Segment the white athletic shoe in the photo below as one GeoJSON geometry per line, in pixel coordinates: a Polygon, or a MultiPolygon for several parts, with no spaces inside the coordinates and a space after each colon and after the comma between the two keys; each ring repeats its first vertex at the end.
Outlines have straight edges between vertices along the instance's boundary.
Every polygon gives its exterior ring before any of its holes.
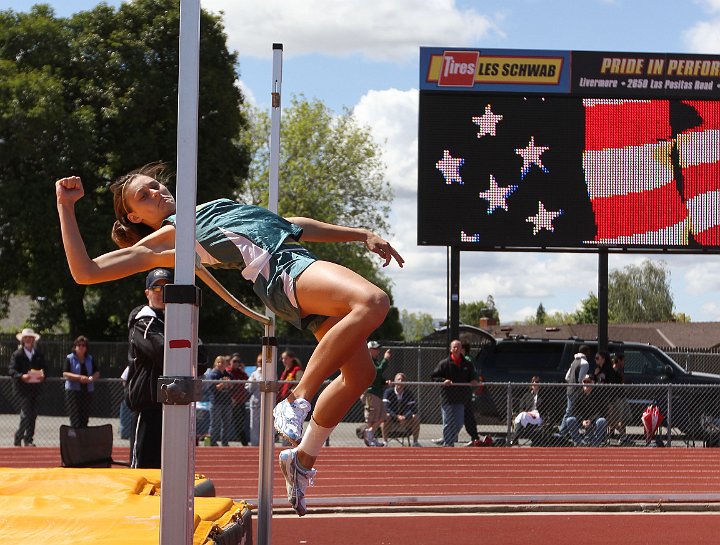
{"type": "Polygon", "coordinates": [[[311,405],[307,400],[300,398],[291,403],[286,400],[282,401],[276,405],[273,411],[275,430],[293,446],[297,446],[300,442],[302,437],[304,420],[311,409],[311,405]]]}
{"type": "Polygon", "coordinates": [[[287,498],[293,508],[299,516],[304,516],[307,511],[305,500],[305,492],[307,487],[313,485],[316,473],[316,469],[305,469],[301,467],[297,459],[297,452],[293,449],[288,449],[280,452],[279,457],[279,461],[280,467],[286,481],[287,498]]]}

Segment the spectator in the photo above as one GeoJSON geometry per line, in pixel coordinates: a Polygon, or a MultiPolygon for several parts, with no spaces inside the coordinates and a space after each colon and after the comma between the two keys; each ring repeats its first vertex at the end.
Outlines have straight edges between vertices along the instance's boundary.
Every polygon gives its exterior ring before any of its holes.
{"type": "Polygon", "coordinates": [[[127,403],[129,408],[137,413],[134,444],[131,454],[131,465],[135,468],[161,468],[162,428],[162,403],[158,402],[156,393],[158,377],[162,374],[164,362],[164,317],[163,286],[173,281],[173,270],[157,268],[148,273],[145,283],[145,295],[148,302],[135,308],[130,312],[128,323],[129,337],[127,391],[127,403]]]}
{"type": "Polygon", "coordinates": [[[566,406],[566,410],[561,422],[559,430],[561,436],[567,432],[567,418],[573,414],[573,404],[574,400],[579,394],[579,390],[575,385],[579,384],[584,376],[589,372],[589,364],[587,358],[590,354],[590,348],[584,344],[579,347],[579,351],[574,355],[574,359],[571,363],[565,376],[565,380],[569,385],[566,389],[567,402],[566,406]]]}
{"type": "MultiPolygon", "coordinates": [[[[618,443],[621,445],[626,445],[630,443],[631,439],[626,433],[626,424],[629,408],[627,400],[623,394],[624,390],[621,389],[614,397],[614,400],[611,405],[608,412],[608,420],[610,424],[610,433],[613,434],[616,430],[618,434],[618,443]]],[[[624,384],[624,356],[621,352],[612,357],[613,380],[615,384],[624,384]]]]}
{"type": "Polygon", "coordinates": [[[279,378],[280,381],[288,381],[288,383],[280,384],[278,389],[277,400],[278,403],[282,401],[288,397],[295,384],[290,382],[299,381],[303,375],[303,369],[300,361],[291,350],[286,350],[281,355],[281,361],[284,367],[284,368],[279,378]]]}
{"type": "Polygon", "coordinates": [[[606,436],[607,422],[605,416],[605,409],[607,405],[601,393],[597,393],[593,387],[594,379],[592,375],[587,374],[582,380],[582,390],[575,400],[573,408],[573,415],[567,418],[567,429],[572,441],[576,445],[598,446],[604,442],[606,436]],[[584,430],[584,436],[579,432],[584,430]]]}
{"type": "Polygon", "coordinates": [[[405,373],[397,373],[394,380],[394,386],[386,389],[383,396],[383,402],[385,409],[386,417],[381,425],[382,434],[386,445],[390,434],[398,432],[403,433],[412,432],[413,440],[412,446],[419,447],[421,446],[419,442],[420,422],[417,412],[417,406],[415,398],[410,390],[406,389],[404,382],[407,380],[405,373]]]}
{"type": "Polygon", "coordinates": [[[524,395],[520,403],[520,411],[513,421],[514,429],[509,445],[515,445],[522,434],[528,426],[538,426],[542,425],[543,421],[539,411],[541,403],[541,397],[539,396],[540,384],[540,378],[534,375],[531,379],[531,383],[529,391],[524,395]]]}
{"type": "MultiPolygon", "coordinates": [[[[248,399],[248,393],[245,388],[245,384],[240,384],[232,386],[231,395],[232,419],[235,425],[236,436],[243,446],[248,446],[248,433],[245,431],[248,423],[246,404],[248,399]]],[[[248,377],[240,355],[236,353],[231,356],[230,365],[228,373],[233,381],[247,381],[248,377]]]]}
{"type": "Polygon", "coordinates": [[[249,395],[250,423],[250,446],[259,446],[260,428],[261,400],[261,394],[259,382],[263,380],[262,371],[262,362],[263,364],[262,352],[256,357],[256,368],[250,375],[245,387],[249,395]]]}
{"type": "Polygon", "coordinates": [[[600,384],[604,383],[613,384],[619,384],[621,381],[620,377],[613,367],[609,353],[605,351],[598,351],[595,356],[595,364],[594,375],[595,383],[600,384]]]}
{"type": "Polygon", "coordinates": [[[94,390],[94,383],[100,376],[98,368],[89,352],[88,338],[81,335],[74,340],[71,353],[67,355],[63,373],[65,380],[65,393],[66,409],[70,419],[70,425],[75,428],[84,428],[88,426],[90,407],[94,390]]]}
{"type": "MultiPolygon", "coordinates": [[[[477,424],[474,412],[472,394],[464,406],[464,426],[466,431],[470,437],[470,441],[464,445],[470,447],[475,446],[481,446],[481,442],[479,436],[477,428],[477,424]]],[[[462,343],[461,345],[463,357],[472,365],[474,366],[473,361],[469,356],[471,348],[469,343],[462,343]]]]}
{"type": "Polygon", "coordinates": [[[369,341],[367,344],[375,369],[375,377],[371,385],[362,395],[360,399],[363,404],[365,423],[365,429],[363,432],[363,439],[366,446],[378,447],[385,445],[378,441],[375,435],[375,430],[380,428],[385,418],[385,407],[383,403],[382,398],[386,383],[384,375],[384,371],[388,364],[391,357],[391,352],[388,348],[384,354],[384,358],[380,358],[380,344],[376,341],[369,341]]]}
{"type": "Polygon", "coordinates": [[[471,386],[478,385],[478,376],[471,362],[465,359],[462,354],[461,344],[459,340],[453,340],[450,344],[449,357],[440,361],[431,375],[432,381],[442,382],[444,386],[441,390],[441,407],[443,431],[443,446],[452,447],[457,442],[459,431],[464,421],[464,407],[471,395],[471,386]]]}
{"type": "Polygon", "coordinates": [[[214,383],[210,383],[210,376],[214,369],[208,366],[202,375],[198,372],[201,377],[203,382],[202,391],[202,397],[201,401],[196,402],[196,445],[202,443],[208,447],[210,444],[210,437],[209,433],[213,398],[214,398],[214,383]]]}
{"type": "Polygon", "coordinates": [[[220,440],[223,446],[229,446],[229,441],[231,437],[233,424],[231,398],[232,385],[227,382],[231,380],[231,377],[227,370],[230,361],[230,357],[220,355],[215,358],[213,368],[209,375],[209,379],[213,381],[220,381],[212,383],[213,401],[212,399],[210,430],[210,446],[218,446],[218,440],[220,440]]]}
{"type": "Polygon", "coordinates": [[[38,400],[41,390],[41,384],[45,379],[45,360],[43,354],[35,348],[35,344],[40,339],[40,335],[36,333],[30,328],[26,328],[16,335],[17,340],[21,343],[18,349],[10,355],[9,374],[13,381],[14,392],[17,397],[20,411],[20,420],[19,427],[14,436],[14,446],[34,447],[34,437],[38,400]]]}
{"type": "Polygon", "coordinates": [[[620,380],[620,383],[625,383],[625,372],[624,370],[625,366],[624,353],[616,353],[612,360],[613,368],[620,380]]]}

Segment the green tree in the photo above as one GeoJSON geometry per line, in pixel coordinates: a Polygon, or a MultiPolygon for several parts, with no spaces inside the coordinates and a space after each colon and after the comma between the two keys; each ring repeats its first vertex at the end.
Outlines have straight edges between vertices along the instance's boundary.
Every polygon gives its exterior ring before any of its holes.
{"type": "Polygon", "coordinates": [[[405,340],[408,341],[414,341],[419,340],[428,335],[434,331],[433,317],[429,314],[420,312],[414,313],[403,309],[400,314],[400,320],[405,340]]]}
{"type": "MultiPolygon", "coordinates": [[[[308,216],[325,222],[366,228],[381,234],[387,234],[389,209],[393,194],[386,178],[380,147],[374,142],[368,128],[360,125],[348,110],[337,115],[321,102],[300,96],[291,98],[289,105],[283,107],[280,139],[281,147],[279,170],[280,181],[278,211],[281,216],[308,216]]],[[[242,135],[245,144],[253,153],[248,182],[243,191],[238,195],[242,201],[266,206],[268,197],[270,126],[269,114],[250,108],[247,115],[252,121],[250,130],[242,135]]],[[[361,244],[333,243],[307,243],[308,247],[321,258],[350,268],[391,294],[390,280],[380,271],[377,258],[361,244]]],[[[387,339],[402,339],[398,310],[389,313],[385,323],[374,335],[387,339]]],[[[302,334],[282,323],[277,326],[280,336],[297,336],[302,334]]]]}
{"type": "Polygon", "coordinates": [[[593,292],[589,292],[588,297],[584,299],[580,302],[580,308],[574,313],[574,322],[580,324],[592,324],[598,322],[598,312],[599,306],[597,297],[593,292]]]}
{"type": "MultiPolygon", "coordinates": [[[[9,294],[24,293],[38,301],[32,324],[41,329],[50,329],[67,318],[71,334],[84,333],[93,338],[124,338],[129,308],[143,299],[141,277],[87,287],[76,285],[69,274],[62,248],[54,202],[54,180],[65,174],[82,175],[87,195],[77,206],[78,219],[90,256],[113,249],[109,234],[113,219],[109,180],[146,162],[172,160],[176,152],[179,4],[174,0],[138,0],[115,9],[103,4],[69,18],[56,18],[49,6],[35,6],[28,14],[0,11],[0,231],[0,251],[4,265],[0,274],[0,302],[6,302],[9,294]]],[[[201,19],[198,201],[236,194],[247,171],[249,152],[236,138],[247,122],[239,108],[243,98],[236,84],[236,54],[228,51],[221,18],[204,13],[201,19]]],[[[201,330],[231,332],[226,306],[220,316],[220,305],[212,300],[202,309],[201,330]]]]}
{"type": "Polygon", "coordinates": [[[670,274],[664,261],[654,262],[646,259],[640,266],[630,265],[621,270],[613,270],[609,276],[608,310],[611,321],[623,323],[630,323],[664,321],[670,321],[673,317],[673,299],[670,289],[670,274]]]}
{"type": "Polygon", "coordinates": [[[534,323],[538,325],[540,325],[544,324],[547,318],[547,313],[542,303],[542,301],[538,306],[535,317],[534,323]]]}
{"type": "Polygon", "coordinates": [[[460,321],[465,324],[471,325],[477,327],[479,324],[481,318],[488,318],[494,320],[499,323],[499,315],[492,296],[488,296],[487,301],[477,301],[468,303],[460,302],[459,309],[460,321]]]}

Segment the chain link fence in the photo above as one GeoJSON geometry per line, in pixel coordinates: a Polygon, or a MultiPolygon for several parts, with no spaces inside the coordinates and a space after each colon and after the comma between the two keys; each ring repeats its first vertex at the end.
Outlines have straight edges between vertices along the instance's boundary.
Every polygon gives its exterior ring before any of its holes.
{"type": "MultiPolygon", "coordinates": [[[[720,440],[720,385],[594,385],[589,395],[593,402],[580,402],[583,414],[570,412],[576,421],[560,430],[567,408],[569,395],[566,384],[540,384],[538,411],[543,423],[537,425],[517,417],[525,409],[530,385],[513,383],[485,383],[469,393],[470,401],[463,413],[474,417],[458,426],[457,445],[469,443],[476,435],[496,445],[508,444],[515,436],[517,445],[548,445],[597,444],[604,446],[626,445],[641,446],[648,444],[681,447],[715,446],[720,440]],[[648,405],[657,405],[664,419],[656,435],[646,438],[641,418],[648,405]]],[[[442,385],[428,382],[431,371],[447,354],[446,347],[397,345],[390,347],[392,355],[384,377],[390,382],[399,371],[406,375],[406,390],[417,400],[417,413],[420,424],[419,441],[422,446],[432,446],[443,439],[442,385]]],[[[101,377],[95,384],[95,392],[87,399],[90,425],[112,423],[118,445],[127,445],[132,432],[132,414],[124,404],[124,387],[120,375],[125,366],[127,349],[126,343],[92,343],[91,352],[101,371],[101,377]]],[[[38,416],[32,440],[37,446],[58,446],[60,424],[71,424],[61,368],[72,341],[39,343],[49,367],[34,406],[38,416]]],[[[211,382],[204,380],[207,396],[196,408],[198,438],[200,446],[211,443],[238,445],[252,442],[250,402],[213,405],[211,382]]],[[[21,400],[17,395],[11,377],[0,376],[0,447],[13,446],[20,420],[21,400]]],[[[332,435],[329,443],[335,446],[362,446],[363,406],[358,400],[332,435]]],[[[689,371],[720,372],[720,353],[706,350],[666,349],[668,354],[689,371]]],[[[245,362],[254,362],[259,349],[257,345],[212,345],[206,345],[210,362],[216,355],[239,353],[245,362]]],[[[387,438],[390,445],[410,444],[413,431],[388,429],[387,438]]],[[[282,346],[291,350],[305,363],[314,350],[311,345],[282,346]]],[[[3,343],[0,347],[0,361],[7,362],[17,344],[3,343]]],[[[583,400],[582,386],[569,397],[583,400]]],[[[244,388],[244,381],[234,381],[237,388],[244,388]]]]}

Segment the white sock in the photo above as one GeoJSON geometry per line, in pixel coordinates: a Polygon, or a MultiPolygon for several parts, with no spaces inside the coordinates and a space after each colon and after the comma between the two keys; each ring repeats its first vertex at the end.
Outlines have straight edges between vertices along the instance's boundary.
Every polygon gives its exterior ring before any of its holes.
{"type": "Polygon", "coordinates": [[[335,428],[336,427],[326,428],[318,425],[312,417],[309,423],[300,443],[296,448],[313,457],[317,457],[326,440],[335,428]]]}

